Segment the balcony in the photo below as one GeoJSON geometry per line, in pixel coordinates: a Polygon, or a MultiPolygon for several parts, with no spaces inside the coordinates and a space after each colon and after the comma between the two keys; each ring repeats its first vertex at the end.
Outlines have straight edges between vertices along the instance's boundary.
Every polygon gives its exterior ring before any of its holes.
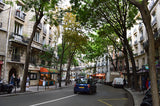
{"type": "Polygon", "coordinates": [[[42,23],[39,23],[37,27],[38,28],[41,30],[42,28],[42,23]]]}
{"type": "Polygon", "coordinates": [[[15,17],[20,20],[24,22],[25,21],[25,17],[26,15],[22,10],[21,12],[18,8],[16,11],[15,17]]]}
{"type": "Polygon", "coordinates": [[[20,55],[18,54],[12,54],[11,61],[21,62],[20,61],[20,55]]]}
{"type": "Polygon", "coordinates": [[[4,10],[4,9],[5,3],[4,5],[3,0],[0,0],[0,12],[4,10]]]}
{"type": "Polygon", "coordinates": [[[140,38],[140,42],[143,42],[144,41],[144,37],[142,35],[140,38]]]}
{"type": "Polygon", "coordinates": [[[24,44],[27,44],[29,40],[28,38],[24,38],[23,35],[15,34],[17,33],[13,33],[11,34],[9,39],[11,40],[9,41],[17,41],[24,44]]]}
{"type": "Polygon", "coordinates": [[[137,40],[135,41],[134,42],[134,46],[137,46],[138,44],[137,40]]]}
{"type": "Polygon", "coordinates": [[[157,23],[157,21],[156,17],[154,17],[152,22],[151,23],[152,27],[153,26],[157,23]]]}

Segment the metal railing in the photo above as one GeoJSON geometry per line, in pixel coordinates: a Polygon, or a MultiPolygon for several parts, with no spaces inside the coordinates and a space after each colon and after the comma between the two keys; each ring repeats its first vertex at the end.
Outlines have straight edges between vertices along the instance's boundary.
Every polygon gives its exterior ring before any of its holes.
{"type": "Polygon", "coordinates": [[[15,13],[16,17],[17,17],[23,20],[24,22],[26,14],[22,11],[21,12],[18,8],[16,11],[16,15],[15,13]]]}

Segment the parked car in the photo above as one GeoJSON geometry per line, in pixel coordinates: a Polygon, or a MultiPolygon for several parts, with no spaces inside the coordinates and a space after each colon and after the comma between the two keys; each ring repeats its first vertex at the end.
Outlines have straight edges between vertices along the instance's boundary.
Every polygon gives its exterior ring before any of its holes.
{"type": "Polygon", "coordinates": [[[0,85],[0,92],[4,92],[11,93],[13,88],[13,85],[11,84],[6,84],[1,82],[0,85]]]}
{"type": "Polygon", "coordinates": [[[112,86],[116,88],[118,87],[119,88],[123,88],[124,82],[123,83],[123,78],[114,78],[113,83],[112,81],[112,86]]]}
{"type": "Polygon", "coordinates": [[[79,92],[80,93],[90,93],[88,94],[96,93],[96,82],[92,79],[86,79],[80,78],[82,79],[77,79],[74,87],[74,92],[75,94],[79,92]]]}

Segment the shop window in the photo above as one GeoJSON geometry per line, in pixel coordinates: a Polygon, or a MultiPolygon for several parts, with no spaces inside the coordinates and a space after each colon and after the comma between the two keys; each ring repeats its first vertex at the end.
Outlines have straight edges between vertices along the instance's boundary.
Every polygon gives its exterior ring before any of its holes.
{"type": "Polygon", "coordinates": [[[37,80],[37,73],[30,73],[30,80],[37,80]]]}

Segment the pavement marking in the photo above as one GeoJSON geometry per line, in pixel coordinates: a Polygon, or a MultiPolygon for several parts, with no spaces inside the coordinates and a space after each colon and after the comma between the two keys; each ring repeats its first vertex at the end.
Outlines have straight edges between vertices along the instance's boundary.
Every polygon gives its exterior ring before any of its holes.
{"type": "Polygon", "coordinates": [[[128,98],[115,98],[111,99],[99,99],[98,101],[102,103],[107,105],[108,106],[113,106],[105,101],[111,101],[124,100],[128,100],[128,98]]]}
{"type": "Polygon", "coordinates": [[[49,103],[54,102],[68,98],[75,96],[77,95],[75,94],[73,95],[71,95],[64,97],[52,100],[39,103],[31,105],[29,106],[37,106],[49,103]]]}

